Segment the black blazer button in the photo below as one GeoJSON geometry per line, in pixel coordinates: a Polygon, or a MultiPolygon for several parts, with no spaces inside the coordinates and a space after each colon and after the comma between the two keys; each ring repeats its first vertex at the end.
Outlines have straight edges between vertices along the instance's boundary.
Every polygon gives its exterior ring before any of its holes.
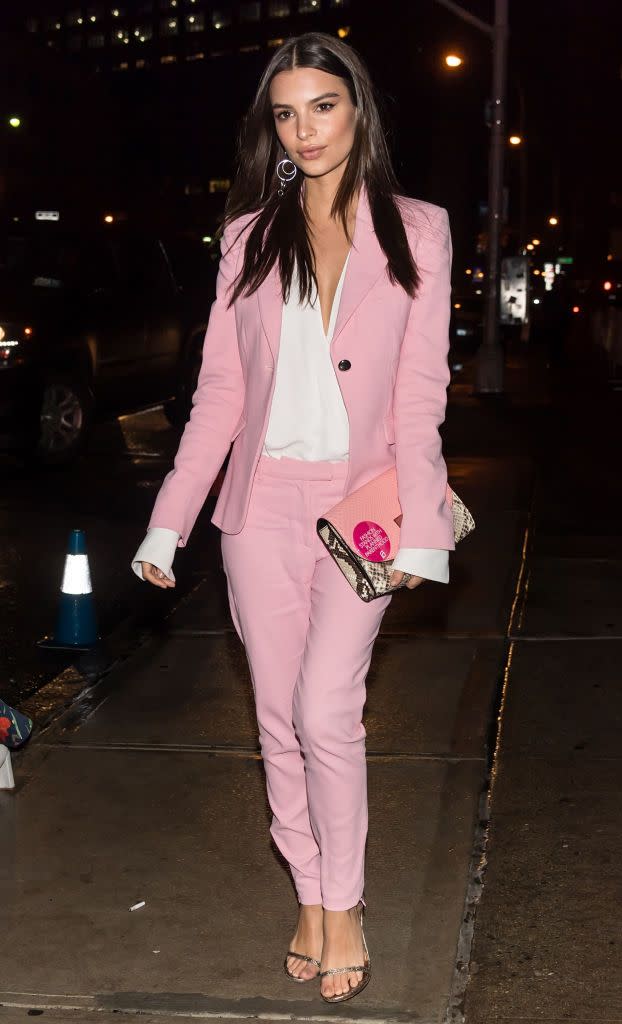
{"type": "Polygon", "coordinates": [[[351,366],[351,362],[346,359],[342,359],[338,364],[338,368],[343,371],[349,370],[351,366]]]}

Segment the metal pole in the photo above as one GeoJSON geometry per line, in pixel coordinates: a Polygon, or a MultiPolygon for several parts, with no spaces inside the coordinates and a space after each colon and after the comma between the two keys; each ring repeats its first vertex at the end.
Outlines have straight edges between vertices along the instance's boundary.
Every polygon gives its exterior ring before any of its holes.
{"type": "Polygon", "coordinates": [[[484,327],[484,338],[476,356],[474,392],[479,393],[499,393],[503,392],[504,372],[504,355],[499,336],[500,231],[501,225],[503,190],[503,160],[505,144],[505,101],[508,25],[508,0],[495,0],[495,17],[493,33],[493,66],[491,108],[492,116],[489,161],[487,294],[484,327]]]}

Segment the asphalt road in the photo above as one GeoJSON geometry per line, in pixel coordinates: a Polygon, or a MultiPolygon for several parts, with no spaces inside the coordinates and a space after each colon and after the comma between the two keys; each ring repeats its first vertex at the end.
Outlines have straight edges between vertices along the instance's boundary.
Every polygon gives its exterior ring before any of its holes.
{"type": "MultiPolygon", "coordinates": [[[[176,561],[177,590],[162,592],[138,580],[130,569],[130,561],[144,534],[152,504],[163,476],[171,466],[179,435],[169,424],[160,407],[97,425],[87,452],[70,468],[41,471],[25,465],[10,455],[0,456],[4,484],[0,507],[0,695],[9,703],[18,704],[76,660],[75,655],[44,651],[37,647],[37,640],[54,629],[68,535],[74,527],[85,530],[100,635],[107,638],[124,623],[133,622],[137,636],[142,625],[161,619],[180,596],[190,588],[204,554],[194,549],[192,563],[181,555],[176,561]]],[[[214,500],[209,498],[202,515],[209,518],[214,500]]],[[[213,550],[205,558],[215,557],[213,550]]]]}

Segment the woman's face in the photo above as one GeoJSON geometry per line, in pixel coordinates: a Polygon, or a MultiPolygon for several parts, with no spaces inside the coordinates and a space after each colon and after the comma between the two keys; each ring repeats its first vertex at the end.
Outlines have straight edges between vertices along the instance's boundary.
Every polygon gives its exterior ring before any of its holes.
{"type": "Polygon", "coordinates": [[[312,68],[297,68],[278,73],[270,84],[270,97],[277,135],[288,156],[306,176],[320,177],[332,171],[347,160],[353,145],[355,133],[356,109],[351,100],[346,83],[342,78],[312,68]]]}

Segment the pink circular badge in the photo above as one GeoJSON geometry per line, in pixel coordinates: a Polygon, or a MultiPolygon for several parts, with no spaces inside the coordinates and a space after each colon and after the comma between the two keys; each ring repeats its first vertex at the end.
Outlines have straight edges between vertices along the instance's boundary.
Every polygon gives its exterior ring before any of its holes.
{"type": "Polygon", "coordinates": [[[376,562],[384,561],[389,558],[391,546],[388,535],[380,525],[371,521],[360,521],[353,529],[353,541],[360,554],[366,559],[376,562]]]}

